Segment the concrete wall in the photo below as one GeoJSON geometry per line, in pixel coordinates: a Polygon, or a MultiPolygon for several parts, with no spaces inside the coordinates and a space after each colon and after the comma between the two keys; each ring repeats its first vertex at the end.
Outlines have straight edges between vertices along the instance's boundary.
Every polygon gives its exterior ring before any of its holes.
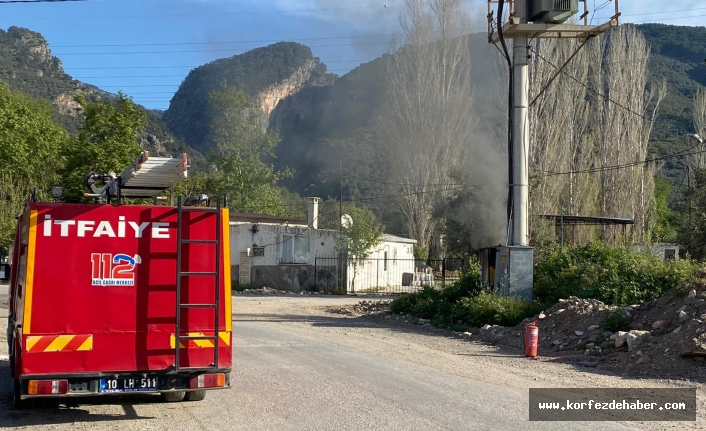
{"type": "MultiPolygon", "coordinates": [[[[245,252],[249,249],[253,250],[255,246],[264,248],[264,256],[253,256],[251,251],[251,267],[250,282],[246,284],[254,288],[268,287],[276,289],[296,291],[313,289],[315,282],[315,257],[320,256],[335,256],[337,252],[335,240],[337,232],[325,230],[309,229],[305,226],[286,226],[279,224],[258,223],[256,233],[252,229],[255,223],[231,222],[230,229],[231,255],[231,264],[233,280],[239,280],[239,272],[241,261],[241,252],[245,252]],[[295,241],[307,241],[309,245],[307,258],[300,263],[282,262],[285,247],[292,247],[292,240],[284,241],[284,235],[296,236],[295,241]]],[[[320,290],[330,284],[335,283],[330,275],[322,268],[319,275],[320,290]]],[[[336,271],[333,267],[330,272],[335,275],[336,271]]],[[[303,257],[301,252],[298,257],[303,257]]]]}

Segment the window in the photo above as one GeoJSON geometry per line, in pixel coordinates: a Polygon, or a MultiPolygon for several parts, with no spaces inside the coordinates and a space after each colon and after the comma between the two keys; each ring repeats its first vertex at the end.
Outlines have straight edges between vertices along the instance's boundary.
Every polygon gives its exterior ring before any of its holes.
{"type": "Polygon", "coordinates": [[[281,256],[280,263],[289,263],[308,264],[310,260],[310,237],[290,235],[283,235],[281,247],[281,256]]]}
{"type": "Polygon", "coordinates": [[[384,253],[384,271],[387,271],[388,256],[388,252],[386,250],[384,253]]]}
{"type": "Polygon", "coordinates": [[[397,263],[397,249],[395,246],[393,249],[393,265],[396,265],[397,263]]]}

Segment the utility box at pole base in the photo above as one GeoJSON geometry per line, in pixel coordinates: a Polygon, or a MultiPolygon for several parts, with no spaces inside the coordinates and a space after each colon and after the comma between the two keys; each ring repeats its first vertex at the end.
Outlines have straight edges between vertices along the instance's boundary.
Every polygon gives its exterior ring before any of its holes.
{"type": "Polygon", "coordinates": [[[494,284],[494,289],[499,295],[507,297],[514,297],[528,300],[532,300],[533,296],[532,285],[533,287],[533,248],[525,246],[512,246],[508,247],[498,247],[496,254],[496,266],[494,284]]]}
{"type": "Polygon", "coordinates": [[[536,23],[544,23],[559,24],[565,22],[574,15],[578,13],[579,7],[579,0],[528,0],[528,21],[536,23]]]}

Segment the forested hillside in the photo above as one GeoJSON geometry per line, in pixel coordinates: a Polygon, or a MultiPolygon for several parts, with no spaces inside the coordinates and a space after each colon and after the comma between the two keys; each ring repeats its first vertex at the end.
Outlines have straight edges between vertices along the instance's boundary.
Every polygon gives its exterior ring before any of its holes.
{"type": "MultiPolygon", "coordinates": [[[[667,79],[669,93],[661,106],[660,115],[654,129],[653,138],[654,148],[661,156],[684,150],[691,146],[686,135],[695,132],[693,122],[693,100],[697,87],[706,85],[706,28],[667,25],[663,24],[643,24],[638,26],[651,46],[652,52],[649,68],[651,82],[657,82],[662,79],[667,79]]],[[[670,158],[665,160],[663,173],[673,181],[681,181],[681,171],[684,167],[683,158],[670,158]]]]}

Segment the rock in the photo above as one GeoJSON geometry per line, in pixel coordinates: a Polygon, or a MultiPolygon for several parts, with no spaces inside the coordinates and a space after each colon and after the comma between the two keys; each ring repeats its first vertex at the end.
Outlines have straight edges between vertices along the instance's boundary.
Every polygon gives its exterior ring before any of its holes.
{"type": "Polygon", "coordinates": [[[614,341],[618,338],[618,334],[616,333],[617,334],[612,334],[609,338],[609,340],[614,341]]]}
{"type": "Polygon", "coordinates": [[[583,334],[583,332],[581,331],[575,331],[575,334],[578,336],[582,336],[583,334]]]}
{"type": "Polygon", "coordinates": [[[628,333],[626,340],[628,345],[628,351],[632,351],[635,348],[641,345],[645,340],[649,333],[648,331],[632,330],[628,333]]]}
{"type": "Polygon", "coordinates": [[[668,327],[669,326],[671,322],[667,320],[659,320],[655,322],[654,322],[652,326],[652,329],[656,330],[660,329],[664,329],[668,327]]]}
{"type": "Polygon", "coordinates": [[[462,334],[463,338],[467,340],[471,338],[472,334],[471,332],[465,332],[462,334]]]}
{"type": "Polygon", "coordinates": [[[627,339],[628,333],[629,332],[619,331],[615,340],[615,344],[614,344],[616,348],[619,348],[625,345],[627,339]]]}
{"type": "Polygon", "coordinates": [[[636,356],[640,356],[644,353],[640,350],[639,349],[636,353],[635,352],[636,356]]]}
{"type": "Polygon", "coordinates": [[[491,328],[492,326],[488,324],[485,324],[482,328],[482,329],[487,330],[491,328]]]}
{"type": "Polygon", "coordinates": [[[584,346],[588,349],[590,349],[594,347],[595,345],[595,343],[589,343],[584,346]]]}
{"type": "Polygon", "coordinates": [[[677,314],[679,314],[681,312],[686,310],[687,306],[688,305],[683,305],[677,310],[677,314]]]}
{"type": "Polygon", "coordinates": [[[559,340],[554,340],[552,344],[555,346],[557,346],[561,344],[561,341],[559,340]]]}
{"type": "Polygon", "coordinates": [[[636,364],[646,364],[652,361],[651,360],[648,356],[641,356],[636,362],[636,364]]]}
{"type": "Polygon", "coordinates": [[[688,294],[688,298],[692,298],[692,299],[696,297],[696,291],[697,290],[693,289],[691,290],[690,290],[688,294]]]}
{"type": "Polygon", "coordinates": [[[668,353],[670,350],[670,348],[665,348],[664,353],[668,353]]]}
{"type": "Polygon", "coordinates": [[[682,327],[680,326],[676,328],[672,331],[672,334],[678,334],[680,331],[682,327]]]}
{"type": "Polygon", "coordinates": [[[387,320],[388,320],[392,318],[392,317],[391,315],[387,315],[383,318],[387,320]]]}
{"type": "Polygon", "coordinates": [[[546,314],[545,316],[544,312],[541,312],[538,317],[538,319],[542,320],[546,318],[546,314]]]}
{"type": "Polygon", "coordinates": [[[600,325],[592,325],[588,327],[588,332],[594,331],[600,328],[600,325]]]}
{"type": "Polygon", "coordinates": [[[430,323],[430,319],[421,319],[421,317],[418,321],[418,322],[420,325],[430,323]]]}
{"type": "Polygon", "coordinates": [[[683,322],[689,319],[690,318],[688,314],[684,311],[680,311],[679,314],[679,321],[682,322],[683,322]]]}

